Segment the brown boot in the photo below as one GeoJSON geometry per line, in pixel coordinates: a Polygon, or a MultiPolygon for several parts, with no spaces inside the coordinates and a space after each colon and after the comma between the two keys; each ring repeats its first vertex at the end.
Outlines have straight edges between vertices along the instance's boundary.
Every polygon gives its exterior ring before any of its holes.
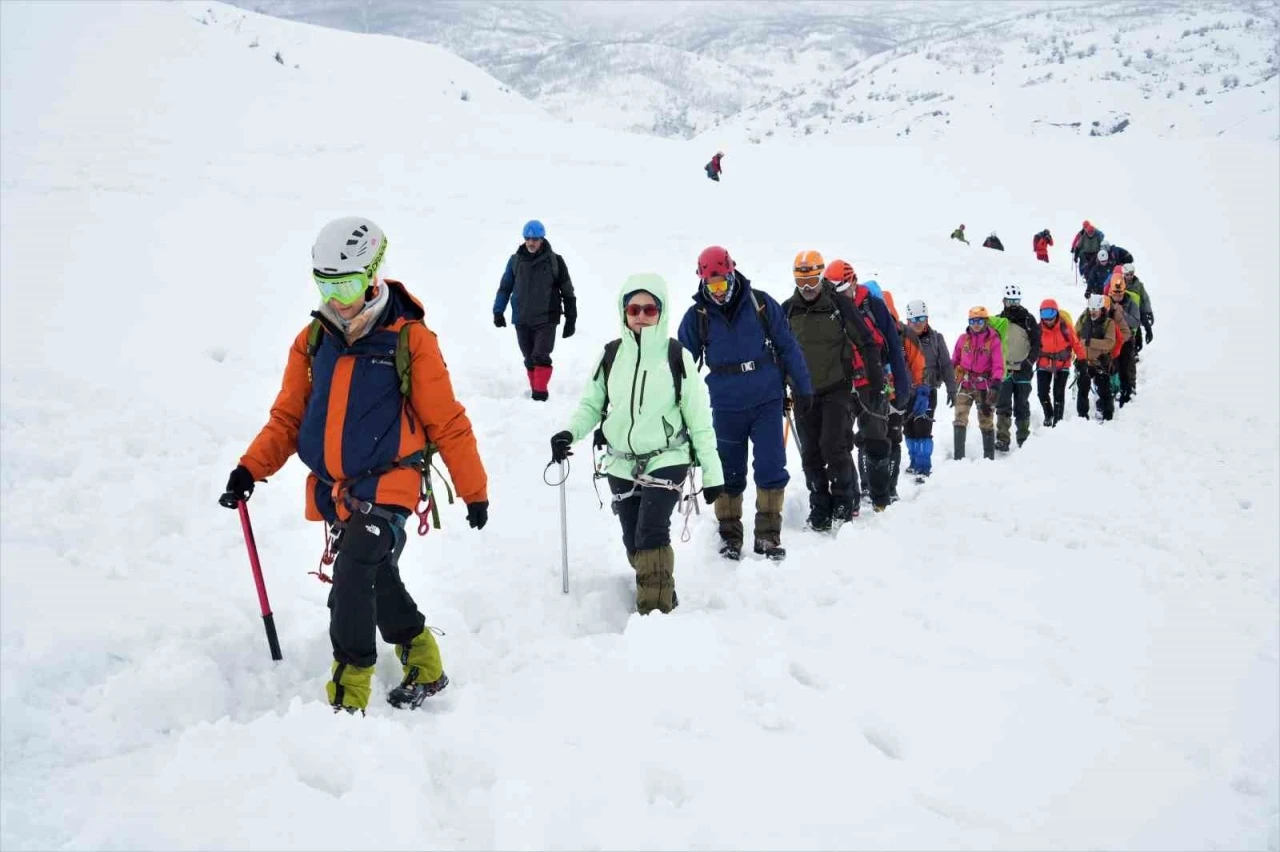
{"type": "Polygon", "coordinates": [[[754,536],[754,552],[763,555],[772,560],[783,560],[787,552],[780,546],[781,518],[785,489],[758,489],[757,494],[754,536]]]}
{"type": "Polygon", "coordinates": [[[669,546],[647,550],[637,551],[635,555],[637,594],[636,599],[637,611],[642,615],[647,615],[655,609],[667,614],[674,609],[674,550],[669,546]]]}
{"type": "Polygon", "coordinates": [[[719,524],[719,533],[722,540],[720,555],[735,560],[739,559],[743,542],[744,532],[742,521],[743,495],[721,494],[714,503],[715,514],[719,524]]]}

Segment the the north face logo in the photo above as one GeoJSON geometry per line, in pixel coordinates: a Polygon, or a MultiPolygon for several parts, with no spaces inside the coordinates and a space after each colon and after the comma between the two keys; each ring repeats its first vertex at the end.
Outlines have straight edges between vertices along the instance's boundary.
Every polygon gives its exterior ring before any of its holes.
{"type": "Polygon", "coordinates": [[[371,524],[367,524],[365,528],[368,532],[376,536],[380,537],[381,533],[380,529],[377,525],[371,524]]]}

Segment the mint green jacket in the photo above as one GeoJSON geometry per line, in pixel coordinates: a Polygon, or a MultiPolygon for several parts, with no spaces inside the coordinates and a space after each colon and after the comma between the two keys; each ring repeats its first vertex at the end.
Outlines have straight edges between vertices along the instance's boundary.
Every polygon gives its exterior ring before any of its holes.
{"type": "MultiPolygon", "coordinates": [[[[702,469],[703,486],[720,486],[724,483],[707,391],[688,350],[682,350],[684,373],[680,404],[676,404],[674,380],[668,363],[668,320],[671,307],[664,278],[648,273],[629,276],[620,289],[617,306],[622,329],[621,344],[608,379],[609,410],[603,421],[603,433],[608,445],[603,465],[606,474],[632,480],[635,457],[659,451],[644,467],[645,474],[669,466],[688,464],[695,458],[702,469]],[[637,290],[648,291],[663,306],[657,324],[643,329],[639,336],[626,327],[624,297],[637,290]]],[[[575,443],[593,433],[600,421],[606,393],[601,354],[592,371],[591,378],[567,427],[575,443]]]]}

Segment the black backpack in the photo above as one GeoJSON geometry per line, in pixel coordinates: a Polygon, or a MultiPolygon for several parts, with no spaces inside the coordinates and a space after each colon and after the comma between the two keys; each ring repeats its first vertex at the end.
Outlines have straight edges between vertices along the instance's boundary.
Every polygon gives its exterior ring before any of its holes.
{"type": "MultiPolygon", "coordinates": [[[[683,358],[684,347],[677,339],[668,339],[668,364],[673,380],[676,404],[678,408],[681,402],[683,381],[686,376],[683,358]]],[[[593,379],[603,375],[605,396],[601,411],[601,423],[607,415],[609,406],[609,376],[621,345],[621,339],[615,339],[605,345],[603,358],[593,379]]]]}

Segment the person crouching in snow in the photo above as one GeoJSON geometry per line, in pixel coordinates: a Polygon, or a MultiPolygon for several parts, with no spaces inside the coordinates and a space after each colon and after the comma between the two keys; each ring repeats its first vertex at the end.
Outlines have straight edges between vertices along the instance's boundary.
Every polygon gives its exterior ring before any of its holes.
{"type": "Polygon", "coordinates": [[[1037,366],[1037,384],[1038,398],[1042,405],[1046,427],[1055,427],[1063,419],[1065,408],[1065,392],[1073,359],[1086,360],[1086,353],[1068,318],[1064,318],[1055,299],[1044,299],[1040,307],[1040,329],[1041,351],[1037,366]]]}
{"type": "Polygon", "coordinates": [[[623,336],[607,345],[567,429],[551,437],[552,463],[562,462],[571,452],[570,447],[597,428],[605,449],[604,471],[607,475],[627,557],[636,574],[636,606],[641,616],[657,610],[668,614],[678,603],[674,585],[675,554],[670,542],[670,517],[692,464],[703,465],[703,499],[712,504],[722,493],[724,480],[707,393],[690,354],[668,334],[667,285],[661,275],[637,273],[623,283],[619,304],[623,336]]]}
{"type": "Polygon", "coordinates": [[[958,339],[952,354],[956,380],[959,386],[956,396],[954,427],[954,458],[958,460],[965,458],[965,442],[970,409],[975,402],[978,406],[978,418],[982,441],[984,458],[995,459],[995,436],[993,415],[999,389],[1004,377],[1004,358],[999,334],[989,326],[989,313],[985,307],[970,308],[966,332],[958,339]]]}
{"type": "Polygon", "coordinates": [[[295,451],[308,467],[306,519],[326,522],[336,554],[328,603],[333,662],[326,694],[335,711],[364,712],[368,704],[377,655],[375,628],[396,648],[405,679],[387,697],[392,706],[413,708],[448,685],[437,644],[401,578],[397,561],[406,542],[404,523],[418,503],[428,442],[436,444],[463,499],[471,528],[483,529],[488,517],[487,478],[466,411],[454,396],[448,371],[435,336],[423,322],[424,309],[400,282],[377,277],[386,246],[384,233],[368,219],[348,216],[323,227],[312,249],[314,277],[323,301],[312,322],[295,337],[270,418],[232,472],[220,503],[231,509],[251,496],[255,483],[275,474],[295,451]]]}
{"type": "Polygon", "coordinates": [[[956,393],[955,374],[949,351],[942,334],[930,326],[928,309],[924,300],[912,300],[907,307],[907,322],[917,341],[924,358],[924,383],[916,388],[913,406],[905,425],[905,436],[910,462],[907,473],[926,478],[931,475],[931,461],[933,449],[933,423],[938,401],[937,388],[945,384],[947,405],[953,407],[956,393]],[[920,387],[927,388],[927,408],[920,414],[920,387]]]}
{"type": "Polygon", "coordinates": [[[1086,358],[1076,360],[1077,380],[1077,412],[1080,417],[1089,417],[1089,395],[1091,381],[1098,394],[1098,408],[1107,422],[1113,418],[1113,396],[1110,377],[1113,357],[1118,335],[1115,321],[1107,315],[1106,297],[1101,294],[1091,294],[1087,303],[1088,310],[1076,323],[1077,336],[1086,353],[1086,358]]]}
{"type": "Polygon", "coordinates": [[[700,365],[705,362],[709,371],[706,382],[710,394],[717,447],[725,478],[725,491],[714,504],[721,538],[720,554],[730,560],[739,560],[743,543],[742,498],[746,485],[749,440],[754,451],[753,473],[757,491],[753,551],[775,561],[786,558],[780,539],[785,488],[789,480],[783,436],[783,401],[786,381],[790,380],[796,415],[804,418],[813,399],[806,361],[777,302],[767,293],[754,289],[723,247],[710,246],[699,255],[697,266],[699,288],[681,323],[678,337],[700,365]]]}
{"type": "Polygon", "coordinates": [[[553,371],[551,354],[562,312],[565,321],[563,335],[566,340],[575,333],[577,315],[576,296],[564,258],[554,252],[546,237],[545,227],[539,220],[529,220],[522,230],[524,242],[510,258],[502,277],[493,308],[494,325],[499,328],[506,327],[505,310],[510,301],[513,322],[531,390],[532,399],[545,402],[549,397],[548,385],[553,371]]]}

